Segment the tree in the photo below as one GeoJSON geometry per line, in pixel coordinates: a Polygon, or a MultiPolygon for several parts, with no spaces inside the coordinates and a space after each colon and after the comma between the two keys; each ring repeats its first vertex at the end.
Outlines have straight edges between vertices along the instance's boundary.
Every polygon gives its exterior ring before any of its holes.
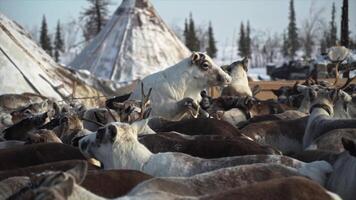
{"type": "Polygon", "coordinates": [[[330,25],[330,32],[327,38],[327,47],[329,48],[336,45],[337,37],[337,29],[335,19],[336,12],[335,3],[333,3],[332,8],[331,18],[330,25]]]}
{"type": "Polygon", "coordinates": [[[283,34],[283,39],[282,50],[281,48],[282,52],[281,51],[282,55],[286,57],[287,55],[288,57],[288,42],[287,37],[285,31],[283,34]]]}
{"type": "Polygon", "coordinates": [[[184,30],[183,35],[185,39],[186,45],[187,47],[188,45],[187,44],[187,40],[189,32],[189,27],[187,19],[185,19],[184,30]]]}
{"type": "Polygon", "coordinates": [[[40,40],[40,44],[43,49],[51,56],[52,56],[52,47],[50,38],[48,34],[47,22],[46,21],[45,15],[43,15],[42,23],[41,27],[40,40]]]}
{"type": "Polygon", "coordinates": [[[296,24],[296,19],[294,7],[294,1],[292,0],[290,0],[290,10],[288,30],[288,50],[290,58],[292,58],[294,57],[296,52],[299,48],[298,35],[298,30],[296,24]]]}
{"type": "Polygon", "coordinates": [[[208,32],[208,46],[206,50],[208,55],[213,58],[215,58],[217,53],[216,42],[214,37],[213,28],[211,22],[209,23],[208,32]]]}
{"type": "Polygon", "coordinates": [[[190,49],[192,51],[199,51],[200,49],[200,42],[196,34],[195,25],[192,15],[190,13],[189,22],[187,25],[187,30],[185,32],[185,43],[189,50],[190,49]]]}
{"type": "Polygon", "coordinates": [[[243,22],[241,22],[240,29],[240,37],[238,43],[239,56],[244,57],[246,56],[246,47],[245,43],[246,39],[245,30],[243,22]]]}
{"type": "Polygon", "coordinates": [[[250,29],[250,24],[248,20],[246,30],[245,46],[245,51],[246,57],[251,58],[251,44],[250,29]]]}
{"type": "Polygon", "coordinates": [[[348,16],[348,0],[343,0],[342,12],[341,27],[341,42],[340,42],[342,46],[348,47],[349,45],[349,33],[348,16]]]}
{"type": "Polygon", "coordinates": [[[329,33],[325,32],[324,31],[323,38],[321,38],[320,43],[320,53],[322,54],[326,54],[327,50],[327,44],[328,38],[327,40],[328,34],[329,33]]]}
{"type": "Polygon", "coordinates": [[[61,28],[60,21],[58,21],[56,29],[54,45],[54,57],[56,62],[60,61],[59,60],[60,52],[63,52],[64,50],[64,44],[62,36],[62,32],[61,28]]]}
{"type": "Polygon", "coordinates": [[[307,58],[311,58],[315,45],[316,41],[318,40],[318,36],[323,34],[325,24],[322,17],[321,18],[324,9],[322,8],[319,9],[315,8],[315,4],[312,4],[309,10],[309,14],[302,22],[301,28],[300,31],[300,41],[303,49],[305,53],[305,57],[307,58]]]}
{"type": "Polygon", "coordinates": [[[89,7],[85,9],[83,13],[81,13],[81,17],[85,22],[83,33],[85,40],[88,41],[95,37],[102,29],[105,25],[108,19],[108,7],[111,1],[107,0],[87,0],[89,3],[89,7]]]}

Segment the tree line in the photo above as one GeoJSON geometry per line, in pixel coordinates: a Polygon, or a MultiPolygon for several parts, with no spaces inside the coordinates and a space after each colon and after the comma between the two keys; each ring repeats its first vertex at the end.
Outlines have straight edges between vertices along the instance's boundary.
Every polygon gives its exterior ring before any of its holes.
{"type": "MultiPolygon", "coordinates": [[[[337,38],[336,11],[335,3],[332,5],[331,18],[319,41],[315,38],[315,25],[318,14],[302,23],[302,28],[298,27],[296,21],[296,13],[294,7],[294,0],[290,0],[289,5],[289,21],[287,29],[282,33],[280,52],[284,57],[294,58],[298,49],[303,49],[306,57],[310,57],[317,42],[320,44],[320,53],[324,53],[332,46],[339,44],[351,48],[355,48],[355,42],[349,38],[348,15],[348,0],[343,0],[340,40],[337,38]]],[[[89,6],[83,10],[80,15],[81,28],[83,37],[87,43],[96,36],[102,29],[108,21],[110,0],[87,0],[89,6]]],[[[218,50],[216,41],[214,35],[213,25],[210,21],[208,27],[202,30],[197,28],[191,13],[184,23],[183,38],[186,46],[193,51],[206,51],[211,57],[216,58],[218,50]]],[[[263,54],[267,55],[268,60],[272,62],[276,53],[272,46],[280,41],[274,36],[272,39],[270,36],[260,44],[253,44],[252,40],[250,22],[248,21],[245,23],[241,21],[239,32],[239,36],[235,43],[238,48],[237,56],[251,58],[255,48],[260,48],[263,54]]],[[[43,16],[40,34],[40,44],[45,51],[50,55],[54,57],[56,61],[59,61],[60,54],[65,50],[64,46],[63,31],[60,23],[58,20],[52,44],[49,34],[45,16],[43,16]]]]}
{"type": "MultiPolygon", "coordinates": [[[[110,0],[87,0],[89,5],[80,15],[80,21],[83,22],[82,33],[84,38],[86,42],[90,41],[93,38],[99,33],[108,21],[109,11],[108,7],[110,4],[110,0]]],[[[65,50],[63,35],[63,31],[59,19],[57,23],[53,44],[48,30],[48,27],[45,15],[43,15],[41,26],[39,42],[41,47],[51,56],[58,62],[60,58],[60,56],[65,50]]]]}
{"type": "MultiPolygon", "coordinates": [[[[331,18],[327,25],[322,24],[324,30],[319,42],[317,39],[317,29],[322,29],[322,27],[316,27],[318,22],[320,24],[320,11],[311,16],[302,23],[302,27],[298,28],[296,20],[296,14],[294,6],[294,0],[290,0],[289,5],[289,22],[286,30],[282,35],[282,44],[280,50],[281,55],[292,60],[294,59],[298,50],[302,49],[306,58],[310,58],[317,43],[319,43],[319,50],[321,54],[326,53],[327,49],[338,44],[352,49],[356,48],[355,43],[349,36],[350,34],[348,24],[348,0],[343,0],[343,5],[341,11],[341,16],[340,39],[338,39],[337,34],[338,29],[336,23],[336,7],[334,2],[332,5],[331,18]]],[[[203,50],[207,51],[207,53],[213,57],[217,55],[216,40],[214,39],[213,28],[210,22],[209,27],[208,48],[204,49],[201,48],[201,43],[195,29],[196,28],[191,14],[189,18],[185,20],[184,39],[186,45],[191,51],[203,50]]],[[[251,58],[253,45],[251,41],[251,29],[249,21],[247,21],[246,25],[241,21],[238,41],[237,39],[238,55],[241,57],[246,57],[251,58]]],[[[273,62],[273,56],[277,53],[272,49],[272,45],[279,43],[278,39],[274,35],[272,39],[270,35],[264,42],[261,49],[263,54],[267,55],[269,62],[273,62]]]]}

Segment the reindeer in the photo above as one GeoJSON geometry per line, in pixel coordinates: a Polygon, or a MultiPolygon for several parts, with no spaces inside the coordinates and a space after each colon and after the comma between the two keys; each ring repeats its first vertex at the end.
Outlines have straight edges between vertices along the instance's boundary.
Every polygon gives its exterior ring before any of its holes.
{"type": "Polygon", "coordinates": [[[356,128],[356,119],[333,119],[334,113],[334,106],[337,99],[345,97],[347,94],[338,88],[325,88],[316,91],[315,98],[311,105],[310,113],[311,113],[308,121],[307,126],[303,140],[303,147],[306,148],[317,138],[331,130],[343,128],[356,128]]]}
{"type": "Polygon", "coordinates": [[[224,96],[248,96],[252,97],[252,92],[249,86],[248,81],[247,70],[248,72],[248,59],[244,57],[241,61],[237,61],[227,66],[223,66],[222,69],[226,72],[232,77],[232,81],[230,85],[224,88],[223,89],[221,95],[224,96]]]}
{"type": "Polygon", "coordinates": [[[141,83],[141,95],[142,99],[140,101],[136,100],[127,100],[123,102],[117,102],[113,100],[106,103],[110,107],[102,108],[95,108],[84,111],[82,116],[84,128],[94,132],[104,125],[111,122],[118,122],[116,121],[131,123],[138,120],[145,119],[149,117],[151,111],[150,104],[150,96],[152,91],[151,87],[146,95],[144,91],[143,83],[141,83]]]}
{"type": "MultiPolygon", "coordinates": [[[[142,80],[145,90],[152,87],[152,93],[150,97],[152,110],[151,113],[151,117],[162,117],[171,120],[180,120],[178,115],[180,106],[176,103],[187,97],[192,98],[195,102],[199,102],[201,98],[200,96],[200,92],[208,87],[226,85],[231,82],[231,77],[215,64],[209,56],[203,53],[193,52],[192,56],[183,60],[177,64],[157,73],[147,76],[142,80]]],[[[139,85],[134,90],[129,99],[133,99],[137,100],[141,99],[141,85],[139,85]]]]}
{"type": "Polygon", "coordinates": [[[21,121],[7,128],[2,132],[6,140],[21,140],[25,141],[27,138],[27,134],[32,131],[35,130],[41,126],[45,124],[45,123],[48,119],[48,114],[46,111],[45,113],[29,118],[24,119],[21,121]]]}
{"type": "Polygon", "coordinates": [[[325,180],[325,173],[329,173],[332,169],[330,165],[326,162],[310,163],[303,163],[293,159],[277,155],[265,156],[261,155],[229,157],[216,159],[203,159],[180,153],[171,153],[173,152],[154,154],[143,145],[139,143],[137,136],[146,126],[147,122],[139,121],[130,125],[118,122],[106,125],[104,129],[99,129],[96,133],[86,136],[79,140],[79,148],[82,153],[89,158],[94,157],[103,163],[104,169],[131,169],[140,170],[148,174],[155,176],[181,176],[185,177],[222,168],[244,164],[260,163],[264,162],[271,163],[282,163],[296,168],[300,171],[316,180],[322,185],[325,180]]]}
{"type": "MultiPolygon", "coordinates": [[[[231,195],[231,191],[244,191],[242,197],[250,197],[263,196],[266,190],[271,190],[270,192],[277,193],[282,190],[281,185],[287,184],[289,193],[276,198],[280,199],[289,198],[308,199],[311,195],[316,196],[321,199],[330,199],[339,200],[338,196],[325,190],[319,185],[302,177],[294,177],[300,175],[294,170],[280,165],[266,164],[256,164],[222,169],[189,177],[179,177],[157,178],[150,179],[138,185],[132,190],[124,196],[116,199],[197,199],[216,198],[222,195],[227,194],[231,195]],[[299,188],[291,187],[298,183],[299,188]],[[252,189],[248,190],[249,186],[252,189]]],[[[18,192],[10,191],[11,199],[30,199],[44,196],[56,199],[73,199],[82,198],[90,200],[93,199],[104,199],[102,196],[87,190],[83,186],[88,176],[86,164],[82,163],[71,169],[62,172],[56,171],[51,171],[34,175],[28,179],[21,185],[16,188],[18,192]],[[25,187],[30,184],[33,187],[25,187]]],[[[273,200],[279,195],[275,194],[273,200]]]]}
{"type": "Polygon", "coordinates": [[[330,174],[325,186],[329,190],[338,194],[345,200],[351,200],[355,198],[356,192],[354,186],[356,183],[356,143],[354,139],[342,138],[341,141],[344,151],[338,153],[333,151],[323,150],[307,150],[295,156],[297,158],[306,162],[312,162],[318,160],[324,160],[330,163],[333,168],[333,172],[330,174]]]}

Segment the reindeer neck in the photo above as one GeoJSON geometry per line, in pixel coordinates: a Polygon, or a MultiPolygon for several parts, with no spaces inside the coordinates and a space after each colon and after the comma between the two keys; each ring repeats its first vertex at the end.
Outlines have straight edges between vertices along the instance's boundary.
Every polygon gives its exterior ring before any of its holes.
{"type": "Polygon", "coordinates": [[[237,74],[233,77],[232,82],[230,86],[234,88],[238,93],[246,93],[246,95],[252,96],[252,92],[249,86],[248,81],[247,73],[241,68],[239,68],[237,74]]]}
{"type": "Polygon", "coordinates": [[[200,99],[200,92],[206,88],[202,87],[201,87],[197,85],[196,81],[197,80],[192,77],[190,68],[195,66],[191,66],[191,60],[189,59],[184,59],[184,60],[174,66],[171,67],[166,69],[162,74],[167,81],[174,96],[175,100],[180,100],[184,98],[185,97],[190,97],[196,100],[200,99]]]}
{"type": "Polygon", "coordinates": [[[117,144],[116,145],[113,150],[114,162],[114,167],[117,169],[128,169],[141,170],[143,166],[150,158],[153,154],[153,153],[148,150],[145,146],[140,143],[139,143],[137,139],[130,141],[124,141],[123,143],[117,144]]]}

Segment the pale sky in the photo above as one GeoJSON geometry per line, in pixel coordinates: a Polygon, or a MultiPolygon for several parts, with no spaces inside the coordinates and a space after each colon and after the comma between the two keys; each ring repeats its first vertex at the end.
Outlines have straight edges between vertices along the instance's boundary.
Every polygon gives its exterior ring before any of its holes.
{"type": "MultiPolygon", "coordinates": [[[[240,26],[240,22],[249,20],[253,30],[257,30],[282,33],[286,29],[288,22],[289,4],[289,0],[151,0],[159,14],[168,25],[177,25],[182,27],[185,19],[191,11],[197,24],[205,25],[212,21],[217,41],[221,44],[228,38],[232,38],[233,34],[237,34],[240,26]]],[[[16,21],[28,30],[34,26],[40,27],[42,15],[45,14],[51,32],[53,32],[58,19],[63,23],[67,22],[72,18],[78,18],[79,14],[88,4],[86,0],[0,0],[0,12],[4,14],[8,17],[16,21]]],[[[333,2],[336,3],[338,31],[340,31],[339,21],[340,20],[342,0],[295,0],[295,6],[297,21],[297,26],[300,26],[303,20],[309,17],[310,6],[313,6],[317,10],[323,9],[322,16],[327,23],[330,19],[331,7],[333,2]]],[[[349,10],[350,28],[352,37],[356,36],[356,0],[349,0],[349,10]]],[[[113,0],[109,10],[112,12],[120,5],[121,0],[113,0]]]]}

